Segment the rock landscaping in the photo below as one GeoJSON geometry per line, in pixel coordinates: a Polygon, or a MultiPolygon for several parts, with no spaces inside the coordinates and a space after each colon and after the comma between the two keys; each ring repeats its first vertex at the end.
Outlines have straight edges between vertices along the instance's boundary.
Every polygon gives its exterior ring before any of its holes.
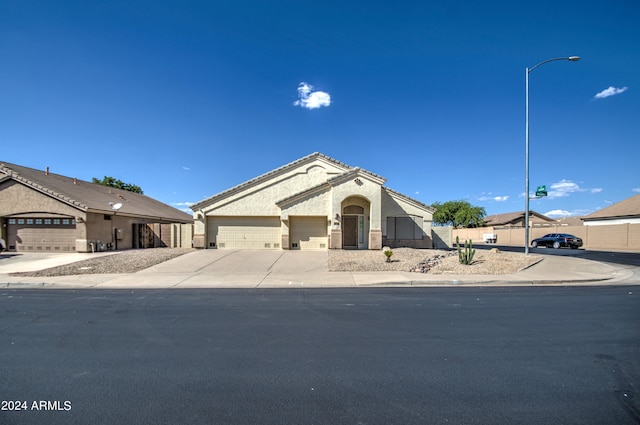
{"type": "Polygon", "coordinates": [[[191,248],[151,248],[147,249],[122,251],[111,255],[102,256],[76,262],[39,271],[19,273],[12,273],[12,275],[19,276],[45,277],[88,274],[102,274],[133,273],[147,268],[193,251],[191,248]]]}
{"type": "Polygon", "coordinates": [[[380,251],[360,250],[356,251],[340,250],[330,250],[328,257],[329,271],[400,271],[435,274],[488,275],[512,274],[531,266],[542,260],[540,255],[524,255],[523,253],[503,252],[497,249],[477,252],[471,265],[459,264],[457,250],[434,250],[426,249],[394,248],[391,262],[387,262],[384,254],[380,251]]]}

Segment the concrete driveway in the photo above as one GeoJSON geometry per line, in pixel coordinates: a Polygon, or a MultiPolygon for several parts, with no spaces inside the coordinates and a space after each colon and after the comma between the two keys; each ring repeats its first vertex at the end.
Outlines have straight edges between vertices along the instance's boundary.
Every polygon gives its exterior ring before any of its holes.
{"type": "Polygon", "coordinates": [[[30,252],[26,253],[16,252],[4,252],[0,254],[0,274],[37,271],[49,268],[63,265],[96,257],[96,256],[111,255],[116,252],[84,253],[40,253],[30,252]]]}
{"type": "Polygon", "coordinates": [[[251,273],[264,273],[283,274],[313,272],[328,272],[328,251],[250,250],[197,250],[149,268],[148,272],[163,273],[244,274],[251,273]]]}

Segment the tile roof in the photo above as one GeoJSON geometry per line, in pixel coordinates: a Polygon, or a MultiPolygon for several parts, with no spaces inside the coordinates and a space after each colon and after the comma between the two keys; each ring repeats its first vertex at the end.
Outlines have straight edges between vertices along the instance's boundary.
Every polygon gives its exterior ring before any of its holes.
{"type": "MultiPolygon", "coordinates": [[[[191,206],[192,210],[196,211],[206,205],[215,202],[235,193],[237,193],[253,185],[258,184],[278,175],[288,171],[300,165],[314,160],[320,158],[325,160],[343,169],[347,172],[359,170],[376,178],[386,180],[380,176],[358,167],[352,167],[346,164],[328,156],[318,152],[310,154],[249,180],[204,199],[196,203],[191,206]]],[[[285,201],[284,199],[278,202],[285,201]]],[[[300,194],[295,194],[295,196],[300,194]]]]}
{"type": "Polygon", "coordinates": [[[307,195],[321,191],[323,189],[328,188],[335,184],[358,176],[359,175],[367,176],[376,181],[384,182],[385,178],[358,167],[355,167],[328,179],[323,182],[277,201],[275,205],[281,206],[307,195]]]}
{"type": "Polygon", "coordinates": [[[557,225],[568,226],[582,226],[583,222],[581,218],[579,217],[573,216],[569,216],[571,217],[566,217],[556,220],[557,225]]]}
{"type": "Polygon", "coordinates": [[[119,189],[104,186],[69,177],[4,162],[0,162],[0,181],[10,179],[25,185],[82,211],[112,213],[111,204],[122,203],[123,207],[119,210],[119,214],[185,223],[194,221],[190,215],[168,205],[147,196],[119,189]]]}
{"type": "Polygon", "coordinates": [[[640,194],[638,194],[605,208],[604,208],[582,218],[584,220],[588,220],[630,217],[640,217],[640,194]]]}
{"type": "Polygon", "coordinates": [[[381,187],[389,193],[401,198],[408,202],[409,202],[413,203],[422,208],[434,214],[436,210],[434,208],[423,203],[391,189],[385,186],[381,187]]]}
{"type": "MultiPolygon", "coordinates": [[[[483,221],[485,226],[497,226],[509,224],[519,221],[524,219],[525,211],[520,211],[518,212],[513,212],[493,215],[485,217],[483,221]]],[[[554,220],[550,218],[531,210],[530,211],[530,216],[537,217],[541,219],[546,221],[553,222],[554,220]]]]}

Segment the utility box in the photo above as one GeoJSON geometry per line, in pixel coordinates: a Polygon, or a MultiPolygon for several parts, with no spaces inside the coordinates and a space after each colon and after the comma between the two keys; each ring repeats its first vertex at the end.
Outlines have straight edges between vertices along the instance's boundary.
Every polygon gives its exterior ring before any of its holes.
{"type": "Polygon", "coordinates": [[[115,237],[116,240],[122,240],[123,238],[123,229],[114,229],[115,237]]]}

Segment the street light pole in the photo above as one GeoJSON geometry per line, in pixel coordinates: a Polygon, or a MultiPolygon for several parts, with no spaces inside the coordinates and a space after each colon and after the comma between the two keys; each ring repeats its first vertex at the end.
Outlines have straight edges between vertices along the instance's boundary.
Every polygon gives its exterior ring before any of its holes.
{"type": "Polygon", "coordinates": [[[526,67],[525,78],[525,88],[526,92],[525,101],[525,118],[526,122],[525,127],[526,136],[525,155],[525,254],[529,254],[529,237],[530,233],[529,214],[529,205],[530,201],[529,190],[529,74],[536,68],[548,62],[561,60],[576,61],[580,60],[580,56],[571,56],[567,57],[552,58],[541,62],[530,68],[526,67]]]}

